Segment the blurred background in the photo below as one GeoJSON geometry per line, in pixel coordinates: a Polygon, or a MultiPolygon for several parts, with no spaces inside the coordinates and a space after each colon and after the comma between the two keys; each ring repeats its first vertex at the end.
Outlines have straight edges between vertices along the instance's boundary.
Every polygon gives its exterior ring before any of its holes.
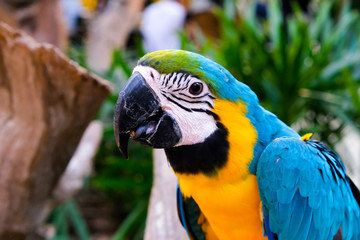
{"type": "Polygon", "coordinates": [[[68,189],[55,189],[56,204],[52,205],[38,234],[41,238],[54,240],[79,239],[143,239],[148,205],[153,176],[152,151],[130,141],[129,149],[130,161],[124,159],[117,148],[112,128],[113,112],[118,94],[130,75],[137,60],[147,52],[164,49],[185,49],[205,55],[224,66],[239,80],[247,84],[256,92],[262,105],[300,133],[314,133],[313,139],[319,139],[338,152],[355,182],[360,186],[360,98],[359,94],[360,78],[360,2],[356,0],[203,0],[163,0],[159,1],[131,0],[0,0],[0,20],[15,29],[21,29],[38,41],[52,44],[79,65],[112,83],[113,89],[96,114],[96,118],[101,130],[97,143],[90,145],[93,152],[84,162],[71,161],[64,173],[79,172],[75,179],[66,176],[60,180],[68,189]]]}

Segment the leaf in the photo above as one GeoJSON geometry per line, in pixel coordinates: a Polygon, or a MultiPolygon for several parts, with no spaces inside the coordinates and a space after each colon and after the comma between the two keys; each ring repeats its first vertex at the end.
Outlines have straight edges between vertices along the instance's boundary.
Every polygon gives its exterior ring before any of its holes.
{"type": "Polygon", "coordinates": [[[270,33],[270,37],[273,45],[278,47],[281,43],[281,39],[283,23],[282,18],[282,12],[279,5],[279,1],[274,0],[270,0],[269,3],[269,19],[270,33]]]}
{"type": "Polygon", "coordinates": [[[74,227],[75,232],[77,233],[78,239],[82,240],[86,240],[90,239],[90,235],[84,219],[81,214],[77,206],[74,201],[71,200],[64,203],[65,206],[64,207],[66,211],[67,215],[72,223],[74,227]]]}
{"type": "Polygon", "coordinates": [[[335,75],[340,73],[343,69],[348,69],[352,67],[360,62],[360,50],[359,50],[355,52],[349,52],[343,57],[329,64],[322,72],[320,76],[321,78],[326,79],[332,79],[335,75]]]}
{"type": "Polygon", "coordinates": [[[121,51],[116,50],[114,51],[113,52],[113,61],[109,71],[109,76],[113,75],[114,72],[117,67],[121,69],[124,73],[127,79],[128,78],[130,77],[132,73],[132,69],[131,68],[125,59],[121,51]]]}
{"type": "Polygon", "coordinates": [[[146,217],[147,205],[145,202],[139,202],[136,206],[129,214],[119,227],[114,235],[111,239],[112,240],[119,240],[130,239],[130,237],[137,228],[141,222],[143,222],[146,217]]]}
{"type": "Polygon", "coordinates": [[[330,12],[332,5],[333,4],[329,1],[321,1],[320,6],[317,8],[317,12],[318,11],[312,24],[311,23],[309,27],[310,33],[311,38],[312,36],[312,40],[316,40],[319,41],[321,36],[321,32],[323,32],[323,30],[326,24],[330,21],[331,21],[330,16],[331,12],[330,12]]]}

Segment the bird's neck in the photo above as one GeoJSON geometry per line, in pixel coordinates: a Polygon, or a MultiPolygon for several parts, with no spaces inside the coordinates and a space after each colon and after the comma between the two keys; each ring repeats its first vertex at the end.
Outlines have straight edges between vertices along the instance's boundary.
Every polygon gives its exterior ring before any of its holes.
{"type": "MultiPolygon", "coordinates": [[[[207,219],[211,227],[220,239],[262,239],[262,229],[260,214],[260,199],[258,191],[256,177],[249,172],[248,165],[253,157],[253,150],[257,140],[257,133],[249,118],[246,117],[246,107],[244,104],[221,100],[216,100],[214,113],[219,116],[221,123],[226,131],[225,134],[218,134],[210,136],[204,143],[196,146],[196,151],[187,151],[185,152],[186,148],[180,148],[178,154],[182,156],[182,160],[191,164],[194,158],[200,158],[195,162],[202,162],[205,166],[208,164],[213,164],[208,158],[221,158],[215,161],[223,163],[218,167],[214,168],[210,175],[202,172],[193,173],[185,172],[179,172],[173,167],[178,178],[180,187],[182,192],[185,196],[191,196],[197,203],[207,219]],[[225,150],[226,154],[221,154],[217,151],[223,152],[225,150]],[[213,141],[218,144],[212,144],[213,141]]],[[[166,150],[170,164],[173,166],[174,162],[174,154],[169,154],[169,150],[166,150]]]]}
{"type": "Polygon", "coordinates": [[[249,174],[248,166],[253,158],[253,152],[257,139],[257,134],[255,129],[250,120],[246,115],[247,110],[245,104],[241,103],[236,103],[217,99],[215,103],[216,107],[213,111],[219,118],[218,129],[202,143],[186,146],[182,146],[166,149],[165,151],[170,164],[175,172],[179,176],[202,176],[206,179],[213,180],[226,184],[238,181],[249,174]]]}
{"type": "Polygon", "coordinates": [[[217,123],[217,130],[203,142],[197,144],[180,146],[166,149],[165,150],[166,155],[169,162],[174,171],[179,174],[204,174],[208,176],[212,176],[216,174],[218,169],[222,168],[226,164],[228,157],[229,144],[227,140],[228,135],[228,131],[221,123],[217,123]]]}
{"type": "Polygon", "coordinates": [[[245,178],[228,185],[215,179],[207,178],[203,178],[197,174],[196,176],[184,175],[179,176],[178,176],[180,188],[192,196],[195,201],[204,215],[211,229],[217,237],[217,239],[227,240],[238,239],[243,239],[264,240],[262,227],[261,208],[260,198],[258,190],[256,176],[251,174],[245,178]]]}

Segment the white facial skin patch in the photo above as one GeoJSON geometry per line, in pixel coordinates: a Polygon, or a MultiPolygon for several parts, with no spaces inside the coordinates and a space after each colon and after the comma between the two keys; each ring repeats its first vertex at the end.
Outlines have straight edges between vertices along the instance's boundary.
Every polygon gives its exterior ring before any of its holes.
{"type": "Polygon", "coordinates": [[[133,71],[141,74],[147,83],[157,96],[159,98],[162,110],[172,116],[177,123],[181,131],[182,136],[179,142],[176,146],[186,145],[190,145],[202,142],[217,129],[216,122],[213,116],[209,114],[214,105],[213,99],[216,99],[211,93],[207,85],[202,81],[190,75],[182,73],[160,74],[158,71],[151,67],[145,66],[136,66],[133,71]]]}

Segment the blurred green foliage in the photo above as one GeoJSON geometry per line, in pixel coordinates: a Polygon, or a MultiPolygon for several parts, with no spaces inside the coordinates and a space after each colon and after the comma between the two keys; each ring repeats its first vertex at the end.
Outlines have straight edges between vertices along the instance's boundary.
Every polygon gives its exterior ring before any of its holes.
{"type": "MultiPolygon", "coordinates": [[[[294,6],[295,12],[287,17],[285,23],[277,1],[268,1],[268,18],[260,20],[255,14],[255,4],[251,7],[245,16],[239,14],[233,0],[227,0],[223,9],[218,9],[217,14],[220,23],[221,37],[212,41],[199,32],[195,40],[182,35],[183,49],[194,51],[209,57],[224,66],[239,80],[247,84],[257,93],[262,105],[298,130],[302,134],[309,132],[316,133],[318,138],[332,146],[341,138],[343,127],[350,125],[359,130],[360,108],[360,100],[358,92],[360,77],[360,51],[359,40],[360,34],[359,13],[350,9],[350,5],[345,2],[336,5],[331,1],[319,0],[312,14],[304,14],[294,6]]],[[[115,87],[113,92],[104,103],[97,117],[104,125],[104,136],[95,160],[95,174],[90,180],[91,185],[106,194],[107,198],[118,206],[123,216],[122,223],[111,239],[142,239],[145,223],[147,207],[152,181],[152,156],[150,150],[132,142],[129,145],[129,161],[122,157],[116,145],[113,130],[113,113],[118,94],[128,78],[137,59],[145,53],[138,41],[134,50],[114,51],[113,64],[104,78],[112,82],[115,87]]],[[[75,203],[71,199],[54,210],[48,221],[57,228],[57,233],[53,240],[70,239],[69,226],[74,229],[72,235],[80,239],[88,239],[89,231],[75,203]]],[[[70,57],[86,68],[84,49],[69,50],[70,57]]]]}
{"type": "Polygon", "coordinates": [[[90,234],[84,219],[81,214],[79,208],[73,200],[68,200],[58,206],[53,210],[47,220],[56,227],[56,235],[50,239],[53,240],[64,240],[73,239],[70,237],[71,233],[70,226],[74,230],[77,237],[76,239],[83,240],[90,240],[90,234]]]}

